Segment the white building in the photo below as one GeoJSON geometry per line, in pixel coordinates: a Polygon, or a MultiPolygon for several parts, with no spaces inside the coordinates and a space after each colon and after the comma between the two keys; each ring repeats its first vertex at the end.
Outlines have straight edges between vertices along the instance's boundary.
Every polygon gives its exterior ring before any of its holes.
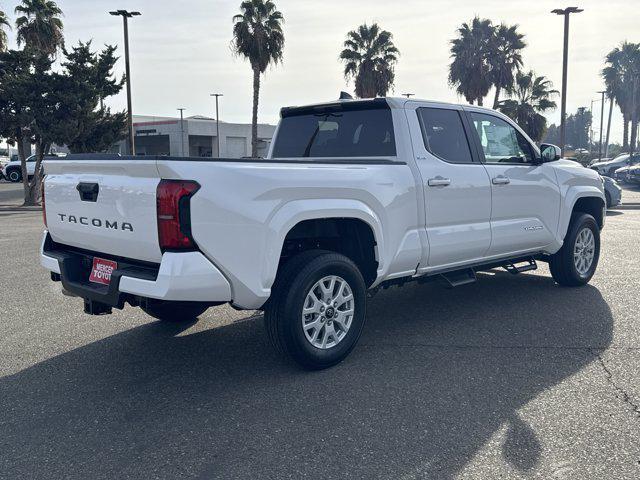
{"type": "MultiPolygon", "coordinates": [[[[218,154],[218,144],[216,134],[216,121],[212,118],[201,116],[195,116],[185,117],[181,123],[181,118],[133,115],[133,126],[135,134],[135,147],[137,155],[156,155],[239,158],[251,156],[251,124],[237,124],[220,121],[219,125],[220,137],[220,154],[218,154]]],[[[258,157],[265,157],[276,127],[268,124],[258,124],[258,157]]],[[[126,140],[118,143],[114,150],[126,154],[126,140]]]]}

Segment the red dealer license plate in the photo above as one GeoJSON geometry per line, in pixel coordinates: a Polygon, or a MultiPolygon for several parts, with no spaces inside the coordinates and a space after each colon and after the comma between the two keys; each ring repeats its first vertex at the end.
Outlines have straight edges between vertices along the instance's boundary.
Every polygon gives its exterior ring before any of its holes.
{"type": "Polygon", "coordinates": [[[117,268],[117,262],[105,259],[94,257],[93,264],[89,280],[91,282],[107,285],[109,285],[113,271],[117,268]]]}

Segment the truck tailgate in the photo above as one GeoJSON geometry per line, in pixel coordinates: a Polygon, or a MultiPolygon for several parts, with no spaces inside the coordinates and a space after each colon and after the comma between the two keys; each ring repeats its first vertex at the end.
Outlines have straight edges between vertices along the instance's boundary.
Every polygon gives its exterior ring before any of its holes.
{"type": "Polygon", "coordinates": [[[159,263],[162,255],[159,247],[156,214],[156,189],[160,180],[155,159],[75,160],[57,159],[45,162],[45,197],[48,231],[55,242],[88,250],[93,252],[159,263]]]}

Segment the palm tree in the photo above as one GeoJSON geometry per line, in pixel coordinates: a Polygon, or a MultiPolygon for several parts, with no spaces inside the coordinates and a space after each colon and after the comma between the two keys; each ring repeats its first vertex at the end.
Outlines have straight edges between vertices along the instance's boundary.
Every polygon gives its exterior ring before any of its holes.
{"type": "Polygon", "coordinates": [[[508,26],[502,22],[495,30],[492,41],[491,49],[492,51],[489,60],[491,67],[491,80],[495,89],[495,95],[493,105],[494,110],[498,106],[500,93],[503,88],[509,92],[514,84],[514,71],[520,71],[522,64],[521,50],[527,45],[523,40],[524,36],[517,31],[518,25],[508,26]]]}
{"type": "Polygon", "coordinates": [[[359,26],[357,30],[349,31],[344,44],[344,48],[339,57],[345,64],[344,73],[346,79],[353,77],[355,81],[355,95],[361,98],[370,98],[378,96],[386,96],[388,91],[393,87],[395,77],[394,67],[398,60],[399,51],[393,43],[391,33],[382,29],[375,23],[370,26],[364,24],[359,26]]]}
{"type": "Polygon", "coordinates": [[[540,141],[546,131],[546,119],[542,113],[555,108],[557,104],[550,98],[559,92],[552,88],[552,83],[543,76],[536,76],[532,70],[528,72],[517,72],[512,93],[515,98],[498,102],[498,109],[519,124],[534,141],[540,141]]]}
{"type": "Polygon", "coordinates": [[[53,0],[23,0],[21,5],[18,5],[15,9],[15,14],[22,14],[16,19],[17,35],[17,41],[19,46],[23,44],[28,48],[31,48],[48,56],[55,56],[58,50],[64,46],[63,28],[63,24],[61,19],[62,11],[53,0]]]}
{"type": "Polygon", "coordinates": [[[8,38],[6,32],[4,31],[4,27],[10,28],[10,25],[6,15],[3,11],[0,11],[0,52],[6,51],[8,43],[8,38]]]}
{"type": "Polygon", "coordinates": [[[636,139],[635,131],[637,130],[637,111],[640,100],[640,92],[636,90],[636,104],[634,110],[633,101],[634,77],[640,73],[640,44],[625,42],[615,48],[606,55],[605,68],[601,71],[609,97],[614,99],[622,111],[623,117],[623,149],[629,149],[629,123],[632,123],[631,134],[633,143],[636,139]]]}
{"type": "Polygon", "coordinates": [[[464,96],[467,101],[472,104],[477,101],[477,105],[482,105],[484,97],[488,94],[492,81],[490,76],[491,68],[490,60],[492,48],[492,41],[494,34],[494,28],[490,20],[480,18],[476,16],[470,24],[464,23],[457,31],[459,36],[451,41],[451,55],[453,59],[449,71],[449,84],[456,87],[457,93],[464,96]]]}
{"type": "Polygon", "coordinates": [[[260,84],[260,76],[270,64],[281,62],[283,57],[284,37],[282,26],[284,19],[282,14],[271,0],[244,0],[240,6],[241,13],[233,17],[233,34],[232,47],[235,53],[248,59],[253,72],[253,100],[252,123],[252,156],[257,158],[257,120],[260,84]]]}

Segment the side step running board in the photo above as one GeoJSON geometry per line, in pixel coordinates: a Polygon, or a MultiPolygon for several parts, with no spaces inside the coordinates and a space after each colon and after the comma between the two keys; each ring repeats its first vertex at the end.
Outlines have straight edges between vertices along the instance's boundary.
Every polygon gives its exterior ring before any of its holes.
{"type": "Polygon", "coordinates": [[[441,274],[440,277],[445,282],[445,286],[449,288],[453,288],[459,286],[467,284],[474,283],[477,279],[475,272],[472,268],[462,270],[458,270],[441,274]]]}
{"type": "Polygon", "coordinates": [[[536,260],[532,258],[525,262],[527,263],[517,265],[510,263],[503,265],[503,268],[508,272],[515,275],[520,273],[537,269],[537,265],[536,260]]]}

